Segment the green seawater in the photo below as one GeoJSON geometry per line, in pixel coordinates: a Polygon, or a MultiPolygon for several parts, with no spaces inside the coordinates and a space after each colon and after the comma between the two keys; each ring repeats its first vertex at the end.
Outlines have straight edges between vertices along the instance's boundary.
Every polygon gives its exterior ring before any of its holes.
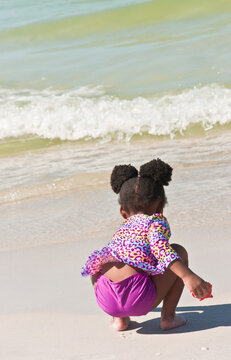
{"type": "Polygon", "coordinates": [[[174,0],[157,0],[153,1],[137,0],[80,0],[76,1],[46,0],[34,1],[0,0],[0,157],[41,149],[47,149],[63,145],[92,143],[93,148],[96,143],[113,142],[124,143],[144,138],[159,139],[198,136],[204,136],[214,129],[220,129],[224,132],[229,131],[231,118],[230,90],[231,84],[231,73],[230,69],[231,57],[230,45],[231,31],[231,2],[227,0],[198,0],[192,1],[174,0]]]}
{"type": "MultiPolygon", "coordinates": [[[[107,241],[120,222],[117,198],[110,188],[110,174],[114,165],[131,164],[138,167],[154,158],[160,158],[173,167],[173,181],[166,189],[169,206],[163,211],[173,226],[172,242],[181,242],[174,231],[175,227],[182,228],[182,244],[187,234],[184,230],[194,225],[209,225],[212,230],[215,223],[225,226],[230,223],[230,199],[227,195],[230,189],[231,169],[231,4],[230,0],[53,0],[0,0],[0,228],[2,235],[0,249],[5,251],[69,241],[92,242],[92,249],[96,248],[95,241],[107,241]]],[[[195,241],[204,242],[203,232],[208,228],[202,227],[202,231],[196,234],[195,241]]]]}
{"type": "Polygon", "coordinates": [[[213,83],[230,84],[230,64],[231,2],[226,0],[198,0],[185,2],[181,0],[135,1],[45,1],[33,2],[26,0],[5,2],[0,0],[2,19],[0,29],[0,83],[2,87],[19,88],[40,88],[53,87],[62,89],[90,85],[101,85],[105,87],[108,94],[142,96],[158,92],[190,87],[200,84],[205,85],[213,83]]]}

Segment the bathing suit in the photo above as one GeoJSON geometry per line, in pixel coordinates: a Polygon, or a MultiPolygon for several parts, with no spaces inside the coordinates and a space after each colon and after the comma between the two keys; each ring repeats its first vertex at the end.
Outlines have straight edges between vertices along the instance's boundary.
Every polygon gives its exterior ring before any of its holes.
{"type": "Polygon", "coordinates": [[[113,282],[103,275],[100,275],[97,281],[95,289],[95,293],[98,305],[100,306],[103,311],[112,316],[116,317],[120,317],[137,316],[146,315],[151,309],[154,303],[156,292],[155,286],[153,282],[147,273],[143,272],[144,273],[137,273],[119,282],[113,282]]]}
{"type": "Polygon", "coordinates": [[[121,262],[143,270],[150,275],[163,274],[171,262],[180,258],[174,249],[170,246],[169,241],[171,234],[167,219],[161,214],[155,214],[150,216],[143,214],[138,214],[130,217],[124,221],[118,230],[114,235],[112,241],[100,251],[96,250],[89,256],[81,272],[82,276],[93,275],[101,271],[103,265],[109,262],[121,262]]]}

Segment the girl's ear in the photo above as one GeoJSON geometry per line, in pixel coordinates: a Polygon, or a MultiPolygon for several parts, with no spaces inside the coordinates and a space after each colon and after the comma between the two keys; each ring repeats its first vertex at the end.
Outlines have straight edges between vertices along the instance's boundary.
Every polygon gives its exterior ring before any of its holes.
{"type": "Polygon", "coordinates": [[[124,207],[120,206],[120,213],[123,218],[126,219],[128,218],[128,214],[127,213],[123,208],[124,207]]]}

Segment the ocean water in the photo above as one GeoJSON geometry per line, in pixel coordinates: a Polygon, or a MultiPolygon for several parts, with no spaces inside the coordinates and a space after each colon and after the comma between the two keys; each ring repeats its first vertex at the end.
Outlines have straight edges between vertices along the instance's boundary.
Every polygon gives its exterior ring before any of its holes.
{"type": "Polygon", "coordinates": [[[80,1],[42,0],[34,2],[27,0],[0,0],[0,206],[1,219],[0,229],[4,235],[0,248],[5,249],[44,243],[71,241],[83,235],[87,224],[88,231],[85,236],[117,224],[119,220],[116,199],[109,186],[110,172],[114,165],[122,163],[131,163],[138,166],[158,156],[171,164],[174,170],[173,182],[168,190],[169,206],[166,211],[176,226],[193,223],[212,223],[218,219],[225,224],[230,220],[231,138],[231,52],[230,48],[231,26],[231,2],[227,0],[196,0],[188,2],[181,0],[136,0],[84,0],[80,1]],[[85,213],[88,219],[75,221],[85,213]],[[94,222],[97,213],[97,227],[94,222]]]}

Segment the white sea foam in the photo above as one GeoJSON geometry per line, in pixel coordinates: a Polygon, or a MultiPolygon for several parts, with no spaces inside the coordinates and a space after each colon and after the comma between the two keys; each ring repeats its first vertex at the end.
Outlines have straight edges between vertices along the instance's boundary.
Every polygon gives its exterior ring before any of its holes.
{"type": "Polygon", "coordinates": [[[216,124],[225,125],[231,121],[231,89],[215,85],[196,87],[173,94],[170,93],[146,98],[138,97],[131,99],[123,99],[103,94],[103,90],[99,87],[93,88],[87,87],[68,91],[47,89],[43,90],[22,90],[0,89],[0,138],[15,137],[20,137],[30,134],[45,138],[67,140],[92,139],[100,138],[107,142],[114,138],[130,140],[135,134],[166,135],[173,136],[177,132],[183,133],[189,126],[200,125],[206,130],[211,128],[216,124]]]}

